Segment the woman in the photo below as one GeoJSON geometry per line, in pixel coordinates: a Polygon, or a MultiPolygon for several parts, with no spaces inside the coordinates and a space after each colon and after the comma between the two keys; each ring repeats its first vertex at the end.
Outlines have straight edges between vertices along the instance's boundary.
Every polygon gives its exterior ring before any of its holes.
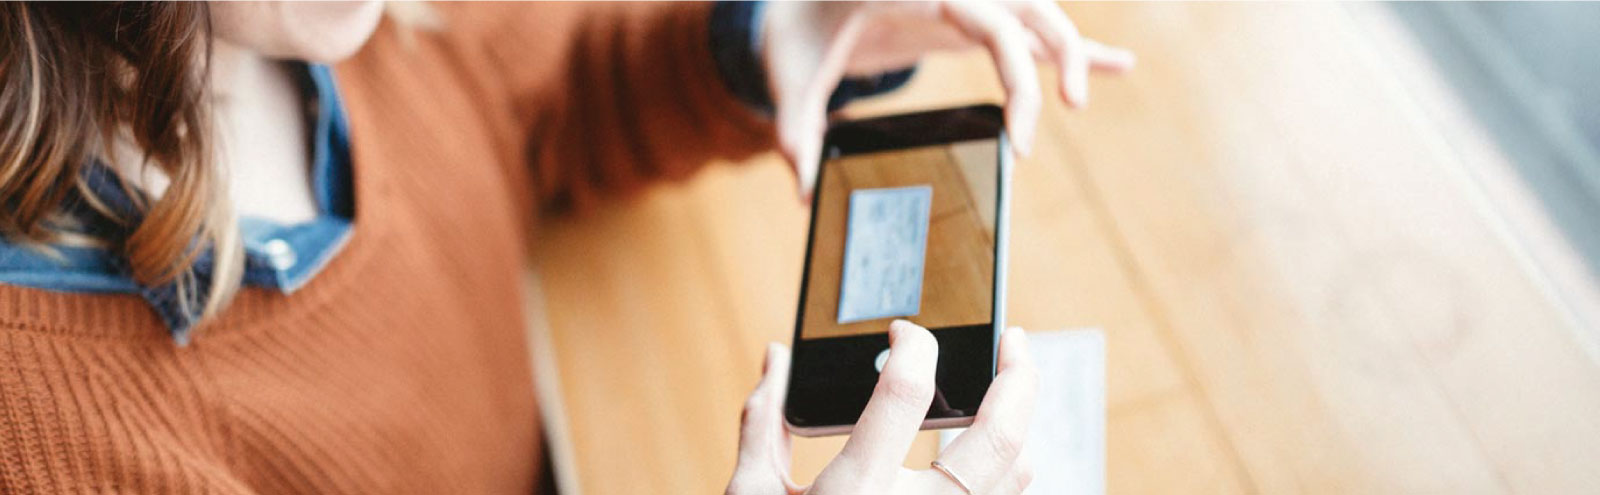
{"type": "MultiPolygon", "coordinates": [[[[527,227],[538,207],[578,207],[661,179],[685,177],[711,158],[738,159],[778,144],[808,188],[829,106],[892,86],[923,52],[982,44],[992,53],[1008,92],[1008,126],[1025,152],[1040,103],[1034,57],[1057,63],[1068,102],[1084,104],[1089,67],[1128,68],[1131,55],[1082,39],[1059,9],[1047,3],[811,4],[489,5],[385,6],[369,2],[340,4],[192,3],[0,4],[0,311],[0,492],[423,492],[529,492],[539,482],[540,444],[517,290],[527,227]]],[[[975,426],[941,457],[945,471],[907,471],[898,467],[930,398],[935,345],[927,331],[901,322],[892,327],[894,358],[848,446],[812,487],[797,487],[786,476],[787,440],[780,417],[786,353],[775,345],[745,415],[734,493],[1014,493],[1027,484],[1027,467],[1014,459],[1034,390],[1021,331],[1003,337],[1001,370],[975,426]]]]}

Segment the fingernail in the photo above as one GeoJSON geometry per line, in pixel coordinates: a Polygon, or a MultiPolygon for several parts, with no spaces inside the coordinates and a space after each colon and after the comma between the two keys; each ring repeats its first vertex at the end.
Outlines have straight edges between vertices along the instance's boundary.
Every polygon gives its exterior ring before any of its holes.
{"type": "Polygon", "coordinates": [[[897,339],[908,328],[907,325],[914,325],[906,319],[895,319],[890,323],[889,331],[891,342],[897,339]]]}
{"type": "Polygon", "coordinates": [[[1031,141],[1030,132],[1022,126],[1011,121],[1007,126],[1011,148],[1020,156],[1027,156],[1031,150],[1031,141]]]}
{"type": "Polygon", "coordinates": [[[1080,107],[1086,103],[1087,95],[1087,79],[1081,75],[1070,71],[1065,71],[1062,75],[1069,103],[1075,108],[1080,107]]]}
{"type": "Polygon", "coordinates": [[[1031,155],[1032,141],[1032,137],[1031,135],[1019,133],[1016,137],[1015,148],[1022,157],[1027,157],[1031,155]]]}
{"type": "Polygon", "coordinates": [[[1013,326],[1007,330],[1014,335],[1010,338],[1016,339],[1018,344],[1025,345],[1028,343],[1029,337],[1027,331],[1020,327],[1013,326]]]}

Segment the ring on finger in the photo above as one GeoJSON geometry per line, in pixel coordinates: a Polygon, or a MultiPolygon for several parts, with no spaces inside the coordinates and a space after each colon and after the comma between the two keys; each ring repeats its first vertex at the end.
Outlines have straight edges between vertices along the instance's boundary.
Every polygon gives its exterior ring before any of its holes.
{"type": "Polygon", "coordinates": [[[970,486],[957,474],[946,465],[936,459],[931,464],[931,468],[938,471],[957,485],[968,495],[976,495],[970,486]]]}

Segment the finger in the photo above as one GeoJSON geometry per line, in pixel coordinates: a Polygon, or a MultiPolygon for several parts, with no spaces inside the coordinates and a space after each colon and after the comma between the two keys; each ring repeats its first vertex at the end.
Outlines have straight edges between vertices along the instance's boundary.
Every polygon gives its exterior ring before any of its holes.
{"type": "MultiPolygon", "coordinates": [[[[814,189],[820,165],[820,154],[827,123],[826,112],[828,93],[822,89],[830,86],[819,82],[812,82],[805,87],[785,91],[781,90],[775,93],[788,93],[777,102],[775,118],[779,148],[796,174],[798,197],[807,204],[814,189]]],[[[827,76],[836,81],[839,76],[827,76]]]]}
{"type": "Polygon", "coordinates": [[[780,151],[790,163],[796,177],[797,196],[803,204],[809,204],[818,175],[822,137],[826,130],[825,118],[820,115],[795,115],[813,113],[809,110],[796,108],[787,112],[780,110],[777,114],[780,151]]]}
{"type": "Polygon", "coordinates": [[[1002,480],[992,493],[1004,495],[1021,495],[1032,482],[1034,474],[1033,466],[1029,455],[1023,453],[1018,457],[1002,480]]]}
{"type": "Polygon", "coordinates": [[[1026,31],[1016,17],[997,4],[985,2],[950,2],[942,5],[946,20],[961,29],[968,37],[985,45],[994,61],[1003,86],[1007,94],[1006,111],[1007,127],[1012,136],[1013,143],[1021,154],[1026,155],[1030,152],[1041,105],[1037,69],[1030,52],[1026,31]]]}
{"type": "Polygon", "coordinates": [[[913,440],[927,414],[935,392],[935,377],[938,349],[937,342],[928,330],[903,320],[895,320],[889,329],[890,353],[873,393],[841,453],[833,464],[846,463],[847,467],[875,480],[891,480],[902,464],[913,440]]]}
{"type": "Polygon", "coordinates": [[[789,378],[790,355],[786,347],[777,343],[770,343],[766,349],[762,379],[745,403],[743,422],[741,432],[741,452],[746,452],[745,445],[752,447],[748,452],[761,455],[775,454],[772,458],[785,461],[787,451],[770,447],[781,447],[789,439],[783,424],[782,412],[789,378]]]}
{"type": "Polygon", "coordinates": [[[774,115],[779,148],[796,173],[799,197],[808,202],[815,185],[822,143],[827,124],[827,102],[833,90],[844,75],[850,56],[862,33],[863,21],[853,19],[845,22],[837,32],[825,34],[797,32],[784,36],[769,36],[768,60],[787,60],[785,64],[770,66],[769,80],[776,106],[774,115]],[[827,46],[819,52],[814,46],[827,46]],[[815,38],[826,35],[826,40],[815,38]]]}
{"type": "Polygon", "coordinates": [[[742,416],[738,462],[729,492],[734,492],[733,487],[745,488],[741,493],[773,493],[770,489],[783,487],[790,482],[788,476],[789,454],[789,436],[784,426],[782,413],[789,372],[789,353],[782,344],[773,343],[767,347],[763,377],[745,403],[742,416]]]}
{"type": "Polygon", "coordinates": [[[1021,451],[1032,416],[1038,385],[1038,378],[1028,346],[1027,334],[1019,328],[1011,328],[1004,332],[1001,339],[997,374],[985,396],[972,426],[953,441],[940,457],[941,462],[957,470],[971,482],[982,487],[994,486],[1002,480],[1021,451]]]}
{"type": "Polygon", "coordinates": [[[1038,377],[1028,345],[1028,334],[1020,328],[1011,327],[1002,334],[998,356],[997,375],[986,394],[974,421],[974,427],[981,427],[989,423],[1005,423],[1025,425],[1030,420],[1038,385],[1038,377]]]}
{"type": "Polygon", "coordinates": [[[1131,51],[1123,48],[1106,45],[1090,39],[1085,39],[1085,48],[1091,67],[1095,69],[1104,70],[1119,73],[1129,71],[1136,65],[1137,59],[1136,55],[1131,51]]]}
{"type": "Polygon", "coordinates": [[[1056,51],[1035,32],[1029,31],[1026,37],[1027,38],[1030,53],[1036,62],[1052,64],[1057,63],[1056,51]]]}
{"type": "Polygon", "coordinates": [[[1061,96],[1074,108],[1081,108],[1088,103],[1087,74],[1090,62],[1087,43],[1069,17],[1055,3],[1037,0],[1022,5],[1017,15],[1022,23],[1035,33],[1051,54],[1059,72],[1061,96]]]}

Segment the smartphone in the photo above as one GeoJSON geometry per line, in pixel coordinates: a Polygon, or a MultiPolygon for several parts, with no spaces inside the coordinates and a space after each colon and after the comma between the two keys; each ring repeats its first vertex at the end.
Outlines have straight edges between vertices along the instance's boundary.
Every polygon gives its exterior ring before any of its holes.
{"type": "Polygon", "coordinates": [[[826,133],[814,196],[793,346],[793,355],[785,411],[788,428],[797,435],[814,436],[849,433],[868,402],[887,356],[889,323],[899,317],[928,328],[939,343],[935,397],[922,426],[923,430],[970,425],[995,374],[998,339],[1004,324],[1008,207],[1011,156],[1001,107],[979,105],[836,123],[826,133]]]}

